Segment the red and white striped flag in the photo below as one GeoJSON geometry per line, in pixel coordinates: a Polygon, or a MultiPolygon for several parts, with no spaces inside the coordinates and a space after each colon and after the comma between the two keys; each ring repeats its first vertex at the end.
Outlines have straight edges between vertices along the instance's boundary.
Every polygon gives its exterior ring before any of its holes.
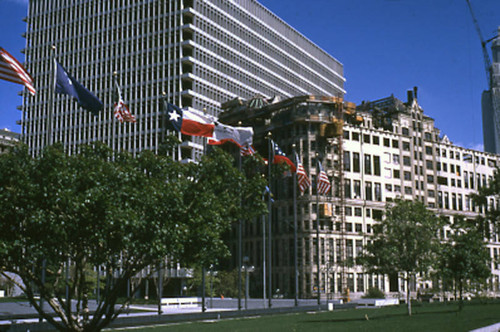
{"type": "Polygon", "coordinates": [[[244,146],[240,147],[240,155],[243,156],[250,156],[255,154],[255,150],[252,145],[246,145],[248,146],[244,146]]]}
{"type": "Polygon", "coordinates": [[[114,114],[117,119],[122,123],[125,122],[136,122],[136,117],[131,114],[127,104],[125,104],[121,95],[121,90],[117,82],[115,82],[115,88],[113,96],[114,102],[114,114]]]}
{"type": "Polygon", "coordinates": [[[298,155],[296,155],[297,171],[296,170],[297,177],[297,184],[302,195],[308,187],[309,187],[311,183],[309,178],[308,177],[306,172],[298,157],[298,155]]]}
{"type": "Polygon", "coordinates": [[[328,177],[322,166],[320,162],[318,160],[319,172],[319,173],[317,177],[317,190],[318,194],[324,195],[328,193],[330,191],[331,187],[328,177]]]}
{"type": "Polygon", "coordinates": [[[0,47],[0,79],[6,80],[15,83],[21,84],[25,86],[33,96],[37,93],[33,85],[33,79],[21,64],[10,54],[4,49],[0,47]]]}

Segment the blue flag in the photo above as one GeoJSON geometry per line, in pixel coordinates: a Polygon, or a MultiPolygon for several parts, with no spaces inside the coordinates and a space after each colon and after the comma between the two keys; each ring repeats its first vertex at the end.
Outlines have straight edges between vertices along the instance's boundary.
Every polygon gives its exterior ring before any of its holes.
{"type": "Polygon", "coordinates": [[[103,103],[94,95],[69,74],[65,70],[56,60],[56,77],[55,92],[68,95],[73,97],[78,103],[81,107],[89,111],[95,115],[101,110],[103,109],[103,103]]]}

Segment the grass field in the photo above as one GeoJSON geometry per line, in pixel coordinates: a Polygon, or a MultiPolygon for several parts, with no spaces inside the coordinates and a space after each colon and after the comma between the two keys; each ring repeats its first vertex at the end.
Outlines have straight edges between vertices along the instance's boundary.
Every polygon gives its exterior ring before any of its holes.
{"type": "Polygon", "coordinates": [[[500,303],[488,304],[474,303],[467,303],[462,311],[458,311],[458,304],[431,304],[415,306],[412,317],[407,316],[406,306],[379,308],[342,310],[330,312],[308,313],[268,316],[204,322],[183,323],[134,329],[135,332],[178,331],[182,332],[195,331],[310,331],[318,332],[323,331],[451,331],[455,332],[466,331],[500,322],[500,303]]]}

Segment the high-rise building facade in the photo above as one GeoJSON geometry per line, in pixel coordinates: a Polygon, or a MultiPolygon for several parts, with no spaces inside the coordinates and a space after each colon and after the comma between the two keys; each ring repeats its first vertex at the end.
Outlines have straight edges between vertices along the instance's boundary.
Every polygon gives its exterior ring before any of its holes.
{"type": "Polygon", "coordinates": [[[484,147],[485,151],[500,154],[500,28],[499,26],[497,38],[493,39],[491,47],[492,55],[492,63],[488,74],[490,82],[489,83],[489,90],[485,90],[482,95],[482,108],[483,130],[484,147]]]}
{"type": "MultiPolygon", "coordinates": [[[[296,95],[313,94],[343,96],[344,92],[343,65],[254,0],[159,0],[139,1],[125,0],[109,1],[87,0],[30,0],[28,10],[25,54],[27,67],[34,77],[38,92],[36,96],[23,99],[22,137],[36,155],[47,142],[62,142],[70,152],[76,151],[78,145],[94,141],[102,141],[115,149],[136,152],[144,149],[157,150],[166,132],[164,115],[160,101],[163,92],[170,103],[215,115],[219,113],[221,103],[236,97],[250,98],[258,94],[269,98],[276,96],[288,98],[296,95]],[[67,96],[53,94],[53,58],[63,65],[67,71],[103,101],[104,108],[97,117],[80,108],[67,96]],[[137,119],[136,123],[120,124],[113,116],[112,105],[113,73],[116,72],[126,102],[137,119]]],[[[179,158],[192,159],[202,152],[198,140],[186,137],[179,158]]]]}
{"type": "MultiPolygon", "coordinates": [[[[408,92],[408,99],[405,103],[393,96],[359,105],[355,109],[344,102],[342,116],[338,112],[339,99],[330,97],[304,96],[267,104],[261,107],[252,107],[250,101],[236,100],[225,104],[227,109],[220,118],[229,123],[240,121],[245,125],[253,125],[260,139],[256,139],[255,148],[266,157],[267,143],[263,140],[265,132],[271,132],[271,137],[292,160],[294,148],[313,183],[297,200],[299,294],[301,298],[316,297],[319,290],[323,299],[345,297],[345,290],[349,289],[351,298],[359,298],[371,287],[377,287],[391,297],[405,296],[405,282],[397,275],[375,275],[368,272],[356,261],[373,233],[373,227],[383,216],[386,206],[397,199],[422,201],[430,210],[452,222],[457,215],[472,219],[485,212],[484,207],[474,205],[470,196],[491,179],[500,162],[499,155],[464,148],[453,144],[435,125],[433,119],[425,115],[418,103],[416,89],[408,92]],[[320,160],[332,183],[332,189],[328,194],[317,196],[315,185],[320,160]],[[335,129],[329,133],[329,124],[335,129]]],[[[290,177],[275,177],[271,183],[274,200],[272,212],[272,269],[272,290],[292,297],[294,293],[294,258],[293,233],[294,217],[292,181],[290,177]]],[[[263,237],[261,221],[245,223],[243,253],[256,268],[252,278],[255,284],[252,289],[262,290],[263,237]]],[[[485,239],[492,261],[490,268],[492,273],[486,290],[493,296],[500,296],[500,231],[490,224],[490,236],[485,239]]],[[[414,297],[417,291],[430,292],[432,281],[420,278],[409,284],[414,297]]],[[[449,238],[450,229],[446,226],[438,233],[443,242],[449,238]]],[[[499,201],[491,197],[489,204],[498,207],[499,201]]],[[[236,242],[231,250],[236,253],[236,242]]],[[[453,292],[447,292],[448,296],[453,297],[453,292]]]]}

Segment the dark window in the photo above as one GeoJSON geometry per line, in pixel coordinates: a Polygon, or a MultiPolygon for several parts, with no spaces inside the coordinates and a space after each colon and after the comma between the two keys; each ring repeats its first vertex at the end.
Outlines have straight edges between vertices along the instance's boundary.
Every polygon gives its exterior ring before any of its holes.
{"type": "Polygon", "coordinates": [[[354,180],[353,184],[354,188],[354,195],[355,197],[353,198],[361,198],[360,192],[361,190],[360,186],[361,188],[360,181],[358,180],[354,180]]]}
{"type": "Polygon", "coordinates": [[[373,200],[372,193],[372,183],[370,182],[366,182],[365,185],[365,199],[368,200],[373,200]]]}
{"type": "Polygon", "coordinates": [[[437,179],[437,183],[440,185],[448,185],[448,179],[446,177],[438,176],[437,179]]]}
{"type": "Polygon", "coordinates": [[[352,140],[357,141],[359,141],[359,133],[353,132],[352,135],[352,140]]]}
{"type": "Polygon", "coordinates": [[[390,147],[390,140],[388,138],[384,138],[383,141],[384,146],[386,147],[390,147]]]}
{"type": "Polygon", "coordinates": [[[374,175],[379,176],[381,175],[380,162],[380,157],[378,156],[373,156],[374,170],[374,175]]]}
{"type": "Polygon", "coordinates": [[[380,183],[376,183],[374,184],[375,196],[375,201],[382,201],[381,186],[381,184],[380,183]]]}
{"type": "Polygon", "coordinates": [[[360,172],[360,157],[359,153],[355,152],[353,152],[353,172],[360,172]]]}
{"type": "Polygon", "coordinates": [[[352,207],[345,207],[345,215],[348,216],[352,216],[352,207]]]}
{"type": "Polygon", "coordinates": [[[349,179],[344,179],[344,192],[345,198],[351,198],[351,180],[349,179]]]}
{"type": "Polygon", "coordinates": [[[366,134],[364,134],[363,137],[363,142],[369,144],[370,142],[370,135],[366,134]]]}
{"type": "Polygon", "coordinates": [[[405,127],[403,127],[402,130],[402,134],[408,136],[409,136],[409,129],[405,127]]]}
{"type": "Polygon", "coordinates": [[[344,151],[343,162],[344,167],[344,171],[346,171],[350,172],[351,170],[350,153],[349,151],[344,151]]]}
{"type": "Polygon", "coordinates": [[[379,137],[377,136],[373,136],[372,138],[372,142],[374,145],[378,145],[380,144],[379,139],[379,137]]]}
{"type": "Polygon", "coordinates": [[[364,166],[364,170],[365,174],[371,174],[371,155],[367,154],[365,154],[364,166]]]}
{"type": "Polygon", "coordinates": [[[405,171],[404,174],[404,180],[411,181],[411,172],[405,171]]]}

